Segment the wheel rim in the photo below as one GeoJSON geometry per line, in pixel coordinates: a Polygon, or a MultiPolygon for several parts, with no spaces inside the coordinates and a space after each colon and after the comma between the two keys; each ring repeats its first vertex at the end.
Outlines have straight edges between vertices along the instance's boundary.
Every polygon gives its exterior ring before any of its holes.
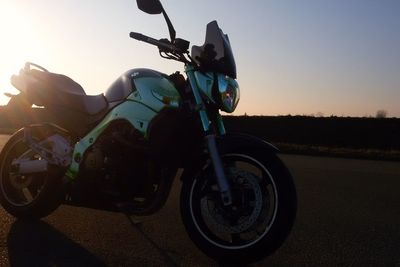
{"type": "Polygon", "coordinates": [[[226,249],[242,249],[253,245],[259,241],[267,234],[274,223],[278,207],[278,197],[275,183],[271,174],[264,165],[254,158],[247,155],[239,154],[227,154],[222,156],[224,166],[227,177],[231,185],[231,189],[233,197],[233,204],[227,208],[222,205],[219,191],[214,179],[207,179],[207,175],[213,175],[213,171],[209,163],[204,167],[205,179],[195,179],[192,185],[190,193],[190,211],[195,226],[201,235],[209,242],[219,247],[226,249]]]}
{"type": "Polygon", "coordinates": [[[4,197],[11,205],[20,207],[27,206],[34,202],[39,196],[47,181],[47,174],[42,173],[25,175],[20,174],[13,170],[13,162],[24,160],[40,160],[42,157],[33,151],[20,139],[13,143],[6,153],[3,162],[1,163],[0,176],[0,186],[4,197]]]}

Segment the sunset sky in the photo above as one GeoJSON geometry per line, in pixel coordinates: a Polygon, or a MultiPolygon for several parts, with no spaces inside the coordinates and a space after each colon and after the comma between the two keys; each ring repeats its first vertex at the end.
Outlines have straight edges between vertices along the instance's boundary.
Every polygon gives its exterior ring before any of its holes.
{"type": "MultiPolygon", "coordinates": [[[[212,20],[217,20],[221,28],[229,35],[235,55],[242,98],[235,115],[249,114],[254,115],[319,114],[345,116],[374,116],[377,110],[386,110],[389,117],[400,117],[400,0],[254,0],[250,1],[214,0],[193,1],[173,0],[161,0],[175,27],[178,37],[190,40],[191,44],[200,45],[204,42],[206,24],[212,20]]],[[[100,94],[121,74],[130,68],[145,67],[168,73],[183,69],[182,64],[160,58],[156,48],[129,38],[129,31],[141,32],[156,38],[167,37],[168,31],[162,16],[146,14],[138,10],[134,0],[56,0],[0,0],[0,92],[16,92],[9,83],[10,75],[19,71],[26,60],[42,65],[51,71],[68,75],[83,86],[88,94],[100,94]]],[[[8,98],[0,96],[0,104],[5,104],[8,98]]]]}

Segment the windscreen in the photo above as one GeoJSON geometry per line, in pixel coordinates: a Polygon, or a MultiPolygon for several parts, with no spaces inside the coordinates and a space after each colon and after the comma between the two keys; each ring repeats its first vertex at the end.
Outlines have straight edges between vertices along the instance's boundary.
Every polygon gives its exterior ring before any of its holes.
{"type": "Polygon", "coordinates": [[[208,71],[218,72],[229,76],[232,78],[236,79],[236,66],[231,47],[228,36],[222,32],[215,20],[207,24],[206,38],[204,46],[193,46],[191,55],[196,61],[200,66],[201,70],[208,71]]]}

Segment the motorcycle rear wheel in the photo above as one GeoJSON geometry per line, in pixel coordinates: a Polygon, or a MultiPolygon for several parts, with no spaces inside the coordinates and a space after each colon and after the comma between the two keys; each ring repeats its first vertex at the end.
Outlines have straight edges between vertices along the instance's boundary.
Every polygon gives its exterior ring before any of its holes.
{"type": "Polygon", "coordinates": [[[15,217],[26,220],[32,220],[39,219],[48,215],[54,211],[63,202],[65,195],[64,188],[62,182],[62,175],[58,169],[54,166],[50,166],[46,172],[24,175],[19,174],[12,169],[12,161],[16,159],[21,159],[33,160],[40,159],[40,155],[31,150],[24,140],[24,130],[20,130],[11,137],[2,150],[0,154],[0,203],[6,211],[15,217]]]}
{"type": "Polygon", "coordinates": [[[201,171],[195,176],[183,181],[180,204],[183,222],[190,238],[206,255],[222,263],[248,263],[257,261],[271,254],[281,246],[287,237],[293,225],[296,213],[297,201],[296,193],[292,177],[284,165],[276,155],[263,151],[247,151],[243,149],[239,151],[231,151],[221,156],[226,174],[230,183],[233,199],[233,204],[229,206],[223,206],[211,164],[207,163],[201,171]]]}

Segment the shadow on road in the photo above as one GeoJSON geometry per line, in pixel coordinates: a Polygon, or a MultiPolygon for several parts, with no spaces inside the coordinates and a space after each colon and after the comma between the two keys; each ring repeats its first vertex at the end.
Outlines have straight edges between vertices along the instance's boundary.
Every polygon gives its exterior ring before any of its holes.
{"type": "Polygon", "coordinates": [[[71,240],[51,226],[42,221],[34,222],[26,222],[17,220],[12,226],[8,235],[7,240],[10,266],[107,266],[103,262],[84,248],[71,240]]]}

